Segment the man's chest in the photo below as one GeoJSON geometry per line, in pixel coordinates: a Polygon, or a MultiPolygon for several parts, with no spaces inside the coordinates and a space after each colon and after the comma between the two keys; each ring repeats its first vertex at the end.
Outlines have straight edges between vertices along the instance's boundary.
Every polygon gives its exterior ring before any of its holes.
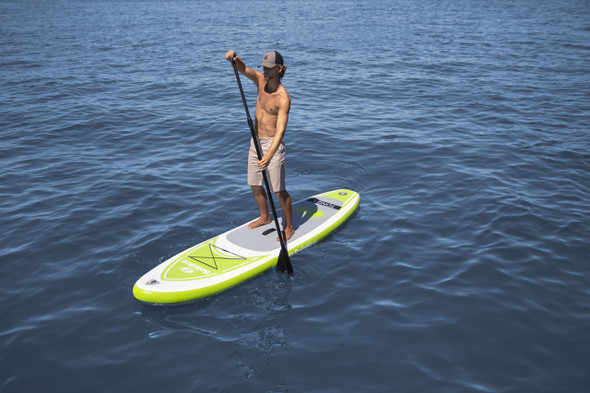
{"type": "Polygon", "coordinates": [[[257,112],[260,110],[269,114],[273,115],[277,115],[279,107],[278,104],[278,96],[275,94],[270,94],[263,92],[258,95],[257,106],[257,112]]]}

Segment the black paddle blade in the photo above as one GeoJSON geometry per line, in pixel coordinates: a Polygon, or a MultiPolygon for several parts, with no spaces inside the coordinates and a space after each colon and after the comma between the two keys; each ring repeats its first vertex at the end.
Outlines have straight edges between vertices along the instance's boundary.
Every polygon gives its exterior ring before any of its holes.
{"type": "Polygon", "coordinates": [[[287,249],[284,247],[282,247],[278,260],[276,268],[277,270],[278,271],[282,273],[286,273],[292,276],[294,272],[287,249]]]}

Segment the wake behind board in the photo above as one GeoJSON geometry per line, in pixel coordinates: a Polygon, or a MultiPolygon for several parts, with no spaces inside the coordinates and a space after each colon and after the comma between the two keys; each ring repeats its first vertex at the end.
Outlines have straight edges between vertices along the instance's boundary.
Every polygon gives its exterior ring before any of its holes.
{"type": "MultiPolygon", "coordinates": [[[[255,276],[276,265],[281,248],[274,222],[254,229],[247,229],[247,223],[190,248],[176,255],[157,266],[141,277],[133,287],[133,294],[139,300],[147,303],[158,304],[184,303],[215,294],[255,276]]],[[[293,221],[295,233],[287,243],[287,249],[291,255],[317,243],[345,222],[359,206],[360,195],[352,190],[340,189],[313,196],[293,204],[293,221]]],[[[282,216],[279,210],[277,214],[282,228],[282,216]]]]}

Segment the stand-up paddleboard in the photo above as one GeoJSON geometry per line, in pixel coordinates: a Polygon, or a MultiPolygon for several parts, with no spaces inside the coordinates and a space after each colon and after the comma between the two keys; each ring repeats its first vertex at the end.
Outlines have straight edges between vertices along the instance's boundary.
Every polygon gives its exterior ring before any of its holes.
{"type": "MultiPolygon", "coordinates": [[[[155,304],[167,304],[188,302],[215,294],[255,276],[276,265],[281,248],[274,222],[254,229],[247,229],[248,223],[199,244],[180,253],[160,264],[140,278],[133,287],[133,294],[139,301],[155,304]]],[[[287,243],[288,250],[291,255],[317,243],[345,222],[359,206],[360,195],[352,190],[340,189],[313,196],[293,204],[293,221],[295,233],[287,243]]],[[[282,212],[277,212],[282,229],[282,212]]]]}

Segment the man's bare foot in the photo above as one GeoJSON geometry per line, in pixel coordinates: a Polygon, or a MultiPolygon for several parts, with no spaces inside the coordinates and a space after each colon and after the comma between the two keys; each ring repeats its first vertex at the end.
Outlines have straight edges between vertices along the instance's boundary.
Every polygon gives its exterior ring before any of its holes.
{"type": "MultiPolygon", "coordinates": [[[[284,237],[285,241],[287,241],[293,236],[294,232],[295,232],[293,228],[286,228],[283,232],[284,237]]],[[[276,240],[279,241],[279,240],[278,236],[276,240]]]]}
{"type": "Polygon", "coordinates": [[[253,229],[270,223],[270,218],[266,219],[266,220],[261,217],[256,220],[248,224],[248,229],[253,229]]]}

